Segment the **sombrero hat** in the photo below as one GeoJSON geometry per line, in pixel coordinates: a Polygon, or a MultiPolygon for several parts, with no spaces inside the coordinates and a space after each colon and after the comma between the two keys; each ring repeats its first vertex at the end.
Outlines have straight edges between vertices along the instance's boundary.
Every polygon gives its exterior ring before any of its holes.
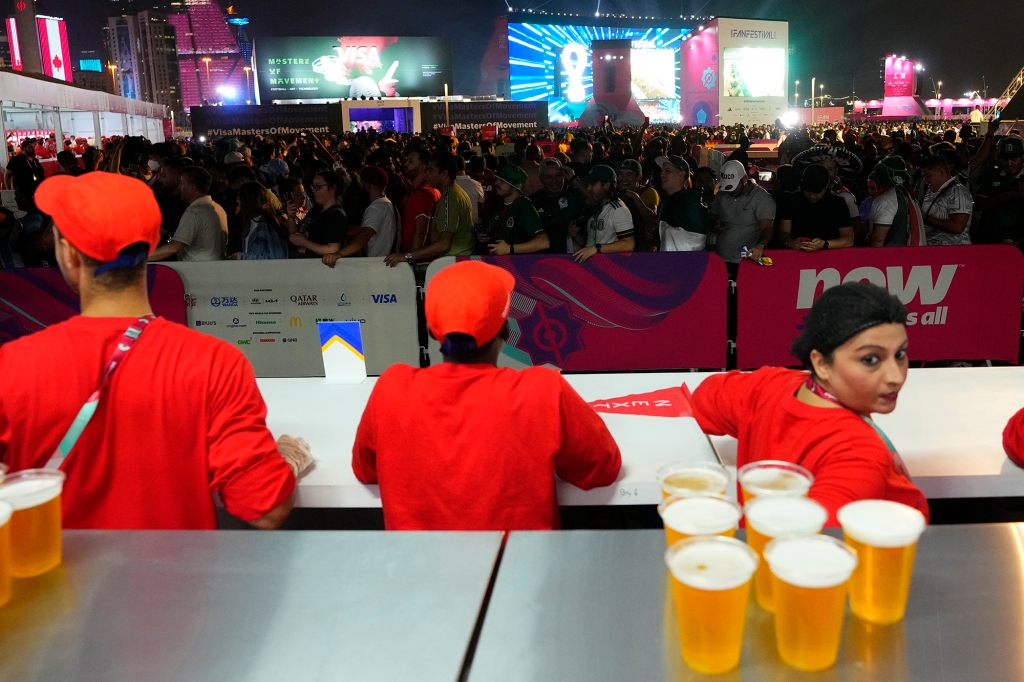
{"type": "Polygon", "coordinates": [[[857,155],[844,147],[825,145],[816,145],[796,155],[792,160],[793,167],[801,167],[822,162],[826,160],[831,160],[837,163],[840,175],[855,175],[861,172],[863,168],[863,163],[857,155]]]}

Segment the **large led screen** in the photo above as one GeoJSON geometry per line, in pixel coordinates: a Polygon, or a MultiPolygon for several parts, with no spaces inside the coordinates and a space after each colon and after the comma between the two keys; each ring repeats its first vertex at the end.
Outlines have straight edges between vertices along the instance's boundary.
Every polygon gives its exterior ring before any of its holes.
{"type": "Polygon", "coordinates": [[[553,122],[569,121],[579,116],[592,96],[592,61],[590,45],[593,40],[629,39],[632,43],[631,55],[632,89],[634,98],[652,122],[678,122],[680,117],[679,72],[679,47],[682,39],[691,29],[645,28],[623,28],[510,23],[508,27],[508,40],[511,94],[513,99],[531,101],[547,100],[549,104],[549,120],[553,122]]]}
{"type": "Polygon", "coordinates": [[[371,98],[390,96],[439,96],[444,94],[444,85],[453,83],[449,41],[444,38],[422,37],[349,36],[345,37],[299,37],[265,38],[256,41],[254,53],[260,101],[308,99],[371,98]]]}
{"type": "Polygon", "coordinates": [[[780,48],[746,47],[726,47],[723,52],[723,70],[722,97],[786,97],[785,77],[786,71],[786,51],[780,48]]]}

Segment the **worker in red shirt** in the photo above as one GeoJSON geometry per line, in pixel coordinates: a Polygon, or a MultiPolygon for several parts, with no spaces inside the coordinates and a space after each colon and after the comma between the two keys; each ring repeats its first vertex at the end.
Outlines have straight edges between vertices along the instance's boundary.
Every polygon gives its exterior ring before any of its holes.
{"type": "Polygon", "coordinates": [[[278,528],[290,512],[296,475],[312,461],[303,442],[285,436],[276,444],[265,423],[266,409],[249,363],[239,351],[222,341],[152,315],[147,293],[146,261],[158,241],[161,215],[152,191],[141,181],[122,175],[97,172],[75,177],[60,174],[42,182],[35,195],[39,209],[53,217],[57,261],[66,280],[80,298],[81,315],[0,347],[0,460],[14,471],[33,468],[59,468],[66,476],[62,498],[64,528],[121,529],[213,529],[217,527],[213,493],[218,493],[227,511],[258,529],[278,528]]]}
{"type": "Polygon", "coordinates": [[[515,278],[503,269],[476,261],[466,261],[447,267],[434,276],[427,289],[425,307],[429,331],[440,343],[445,362],[425,369],[395,364],[379,377],[361,419],[353,449],[353,471],[362,483],[379,483],[387,530],[550,530],[560,527],[555,475],[585,490],[614,483],[622,466],[619,449],[601,419],[555,370],[533,367],[520,371],[495,366],[509,331],[507,320],[515,278]]]}
{"type": "Polygon", "coordinates": [[[906,308],[883,288],[859,281],[829,289],[816,301],[805,320],[803,333],[793,342],[791,353],[802,361],[808,372],[778,368],[764,368],[751,373],[732,372],[708,377],[693,393],[693,412],[699,424],[707,434],[730,435],[738,439],[737,467],[759,460],[781,460],[796,463],[810,470],[815,479],[808,495],[829,510],[829,525],[837,526],[836,513],[844,504],[861,499],[883,499],[907,504],[928,516],[928,503],[922,492],[913,484],[896,450],[870,418],[870,413],[892,413],[908,372],[906,308]]]}

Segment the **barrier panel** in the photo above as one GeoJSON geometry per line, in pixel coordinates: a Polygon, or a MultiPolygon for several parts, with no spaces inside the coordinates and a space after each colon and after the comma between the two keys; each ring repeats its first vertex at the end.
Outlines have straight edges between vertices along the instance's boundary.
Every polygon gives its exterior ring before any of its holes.
{"type": "Polygon", "coordinates": [[[286,377],[325,376],[316,321],[360,321],[368,375],[378,375],[391,364],[404,363],[419,367],[419,344],[417,335],[416,288],[412,270],[406,263],[389,269],[378,258],[342,259],[333,270],[317,260],[229,261],[210,263],[168,263],[184,282],[189,326],[227,341],[243,350],[258,377],[286,377]]]}
{"type": "MultiPolygon", "coordinates": [[[[66,282],[58,268],[20,268],[0,270],[0,345],[66,320],[80,313],[79,299],[66,282]]],[[[181,324],[186,324],[186,315],[183,284],[180,277],[172,270],[151,265],[147,269],[149,297],[152,308],[157,315],[181,324]]]]}
{"type": "Polygon", "coordinates": [[[741,370],[769,365],[800,364],[788,351],[814,301],[826,288],[850,281],[868,281],[886,288],[906,305],[910,313],[907,324],[911,360],[1001,360],[1017,363],[1022,299],[1024,292],[1024,257],[1017,248],[1006,245],[976,245],[966,246],[878,248],[805,253],[790,250],[767,252],[775,264],[769,268],[747,261],[741,264],[738,276],[737,365],[741,370]]]}
{"type": "MultiPolygon", "coordinates": [[[[601,254],[580,265],[569,255],[529,255],[473,257],[509,270],[517,280],[510,311],[511,336],[503,351],[501,365],[516,367],[547,365],[567,371],[618,371],[640,369],[724,368],[727,361],[727,270],[719,256],[706,252],[601,254]]],[[[427,273],[428,282],[440,269],[454,263],[456,258],[444,258],[432,263],[427,273]]],[[[438,341],[430,339],[429,347],[432,364],[442,361],[438,341]]]]}

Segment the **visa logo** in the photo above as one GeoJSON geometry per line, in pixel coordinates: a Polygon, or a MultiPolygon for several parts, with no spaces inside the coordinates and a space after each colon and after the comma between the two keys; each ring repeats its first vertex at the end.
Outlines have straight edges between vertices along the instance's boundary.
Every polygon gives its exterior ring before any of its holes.
{"type": "Polygon", "coordinates": [[[374,303],[397,303],[397,298],[396,294],[372,294],[371,297],[374,303]]]}

